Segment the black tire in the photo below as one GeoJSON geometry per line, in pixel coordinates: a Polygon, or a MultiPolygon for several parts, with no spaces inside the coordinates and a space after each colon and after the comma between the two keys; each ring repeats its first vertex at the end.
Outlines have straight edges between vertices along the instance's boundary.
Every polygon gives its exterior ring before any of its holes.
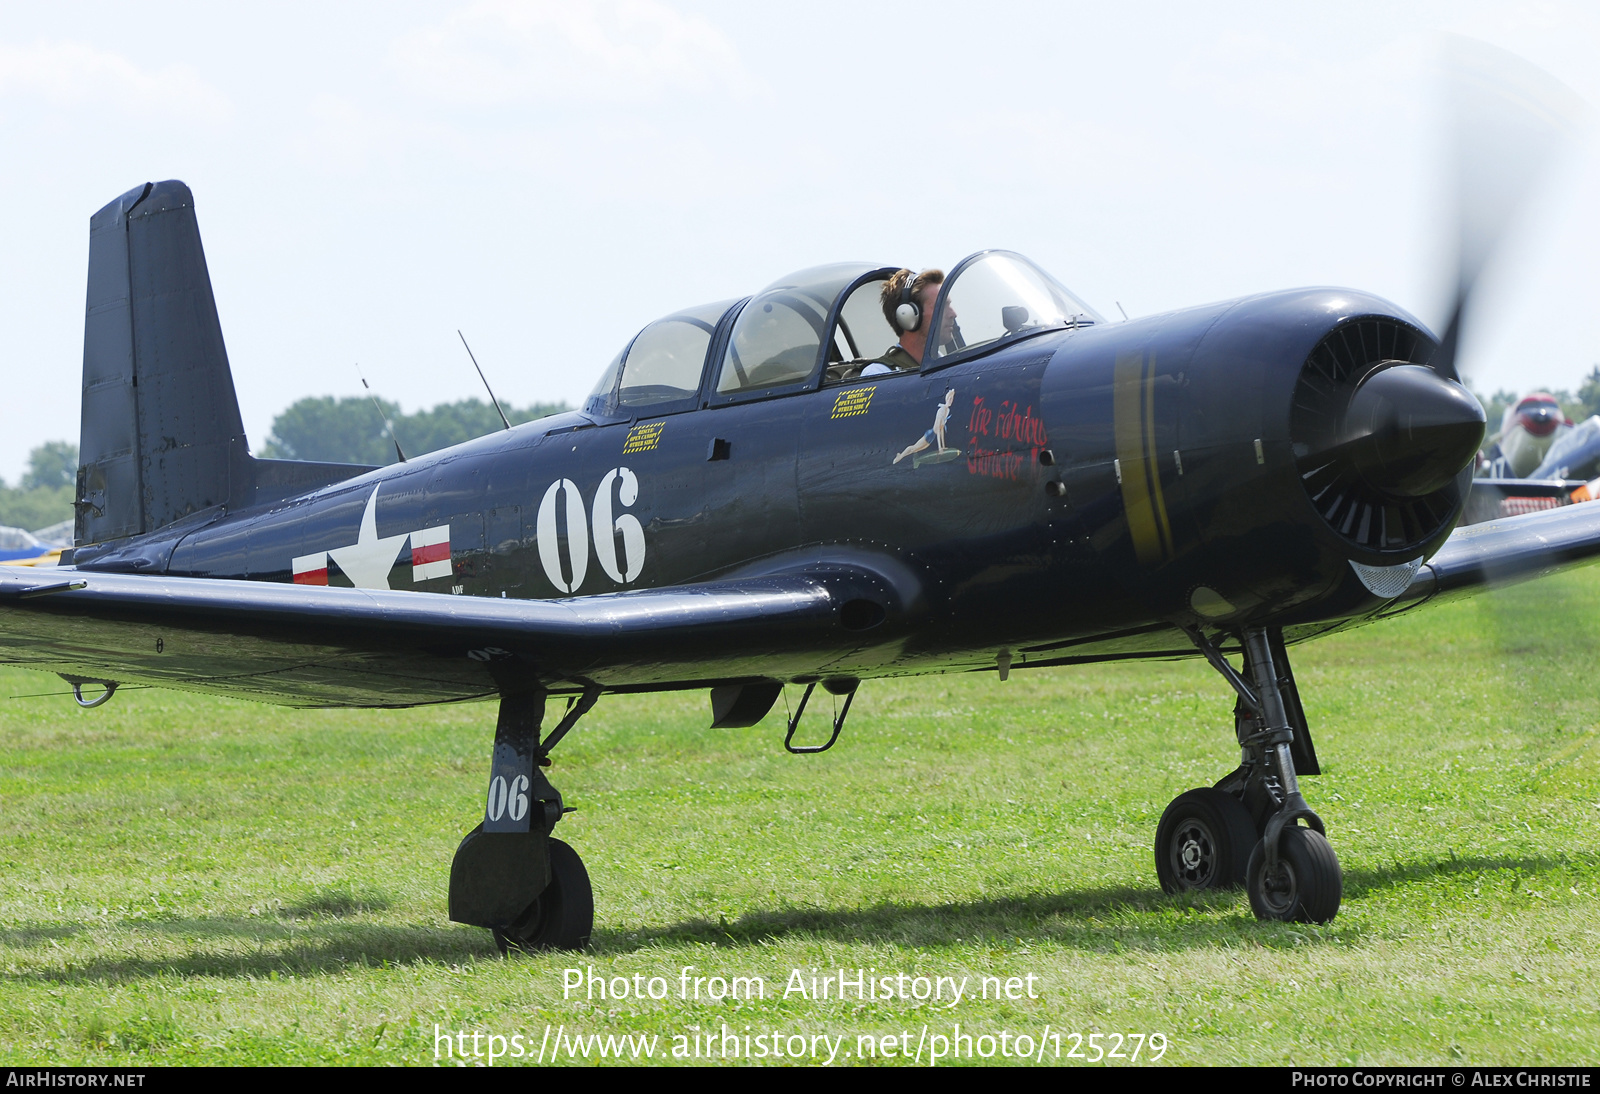
{"type": "Polygon", "coordinates": [[[563,841],[551,837],[548,842],[551,882],[513,928],[503,931],[492,932],[502,954],[514,951],[530,952],[556,950],[579,951],[588,946],[593,927],[594,911],[592,887],[585,867],[577,853],[563,841]]]}
{"type": "Polygon", "coordinates": [[[1258,842],[1249,859],[1247,886],[1253,913],[1260,920],[1327,923],[1337,916],[1342,896],[1342,878],[1337,858],[1324,836],[1313,830],[1291,825],[1283,830],[1280,837],[1278,863],[1274,876],[1268,877],[1264,841],[1258,842]]]}
{"type": "Polygon", "coordinates": [[[1247,859],[1258,837],[1248,811],[1239,799],[1213,787],[1187,791],[1169,803],[1158,825],[1155,844],[1156,870],[1162,889],[1170,895],[1186,891],[1236,888],[1244,883],[1247,859]]]}

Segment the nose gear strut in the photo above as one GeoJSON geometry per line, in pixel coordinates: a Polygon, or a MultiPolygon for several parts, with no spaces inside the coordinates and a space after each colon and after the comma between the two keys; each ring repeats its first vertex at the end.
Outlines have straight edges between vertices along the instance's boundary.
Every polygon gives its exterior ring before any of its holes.
{"type": "Polygon", "coordinates": [[[1230,887],[1243,883],[1249,891],[1253,911],[1260,919],[1326,922],[1336,916],[1343,890],[1337,860],[1325,837],[1325,826],[1300,792],[1296,768],[1312,775],[1320,771],[1280,631],[1248,627],[1239,636],[1245,672],[1235,670],[1215,642],[1196,626],[1184,628],[1193,643],[1237,693],[1235,728],[1241,751],[1241,766],[1211,788],[1189,791],[1170,804],[1157,830],[1156,853],[1158,875],[1166,892],[1230,887]]]}

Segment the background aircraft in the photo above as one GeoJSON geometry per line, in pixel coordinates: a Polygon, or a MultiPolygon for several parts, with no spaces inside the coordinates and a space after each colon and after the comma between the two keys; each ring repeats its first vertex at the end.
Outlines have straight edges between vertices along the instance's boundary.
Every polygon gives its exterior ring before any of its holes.
{"type": "MultiPolygon", "coordinates": [[[[1558,133],[1548,114],[1509,117],[1518,175],[1465,217],[1459,295],[1442,340],[1390,303],[1352,290],[1294,289],[1111,325],[1019,255],[982,251],[955,266],[926,314],[886,319],[879,290],[896,267],[841,263],[786,276],[750,297],[686,309],[648,325],[619,353],[584,407],[384,469],[254,458],[246,442],[188,187],[176,181],[135,187],[92,218],[75,548],[59,570],[0,574],[0,660],[61,672],[90,706],[129,681],[306,705],[387,706],[498,697],[500,707],[482,824],[462,841],[451,871],[451,918],[493,929],[503,946],[583,946],[594,919],[582,861],[551,833],[565,807],[543,772],[551,751],[604,692],[709,687],[714,726],[754,725],[789,682],[844,698],[826,745],[795,745],[804,699],[784,741],[795,752],[832,746],[860,681],[878,676],[1034,666],[1203,654],[1237,692],[1238,769],[1173,801],[1157,827],[1156,870],[1168,890],[1245,884],[1258,917],[1327,921],[1342,896],[1338,863],[1296,780],[1319,769],[1286,651],[1292,643],[1501,580],[1542,573],[1600,552],[1600,511],[1579,507],[1494,523],[1453,538],[1485,421],[1454,373],[1461,320],[1505,216],[1558,133]],[[863,378],[856,366],[895,339],[893,323],[935,332],[919,369],[863,378]],[[551,698],[568,700],[555,726],[542,725],[551,698]]],[[[1534,75],[1479,55],[1480,65],[1558,102],[1534,75]]]]}
{"type": "Polygon", "coordinates": [[[1544,392],[1532,392],[1505,409],[1498,433],[1486,445],[1484,456],[1487,478],[1520,478],[1539,477],[1535,473],[1544,462],[1553,445],[1574,428],[1553,396],[1544,392]]]}
{"type": "Polygon", "coordinates": [[[1465,524],[1544,510],[1600,498],[1600,415],[1575,423],[1567,419],[1553,395],[1535,391],[1505,409],[1501,429],[1489,442],[1480,456],[1463,520],[1465,524]]]}

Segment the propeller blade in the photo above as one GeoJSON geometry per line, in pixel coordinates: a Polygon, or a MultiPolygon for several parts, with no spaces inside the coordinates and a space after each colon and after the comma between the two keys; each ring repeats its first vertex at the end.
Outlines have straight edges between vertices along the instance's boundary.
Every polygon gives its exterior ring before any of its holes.
{"type": "Polygon", "coordinates": [[[1458,244],[1455,289],[1441,345],[1430,362],[1435,371],[1451,380],[1459,380],[1457,359],[1462,326],[1483,270],[1503,243],[1519,210],[1588,113],[1583,100],[1559,81],[1526,60],[1486,43],[1453,35],[1445,39],[1445,84],[1451,127],[1453,177],[1456,183],[1458,244]]]}

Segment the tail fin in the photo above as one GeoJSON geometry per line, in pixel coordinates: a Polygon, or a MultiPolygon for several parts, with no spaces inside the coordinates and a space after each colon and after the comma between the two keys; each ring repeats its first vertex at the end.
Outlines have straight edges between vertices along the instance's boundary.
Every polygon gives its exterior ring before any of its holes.
{"type": "Polygon", "coordinates": [[[201,243],[191,190],[181,181],[145,183],[111,202],[92,217],[85,331],[81,435],[74,542],[99,544],[155,531],[193,513],[220,505],[232,509],[262,501],[269,490],[279,496],[334,482],[368,469],[354,466],[297,464],[253,459],[249,452],[201,243]]]}

